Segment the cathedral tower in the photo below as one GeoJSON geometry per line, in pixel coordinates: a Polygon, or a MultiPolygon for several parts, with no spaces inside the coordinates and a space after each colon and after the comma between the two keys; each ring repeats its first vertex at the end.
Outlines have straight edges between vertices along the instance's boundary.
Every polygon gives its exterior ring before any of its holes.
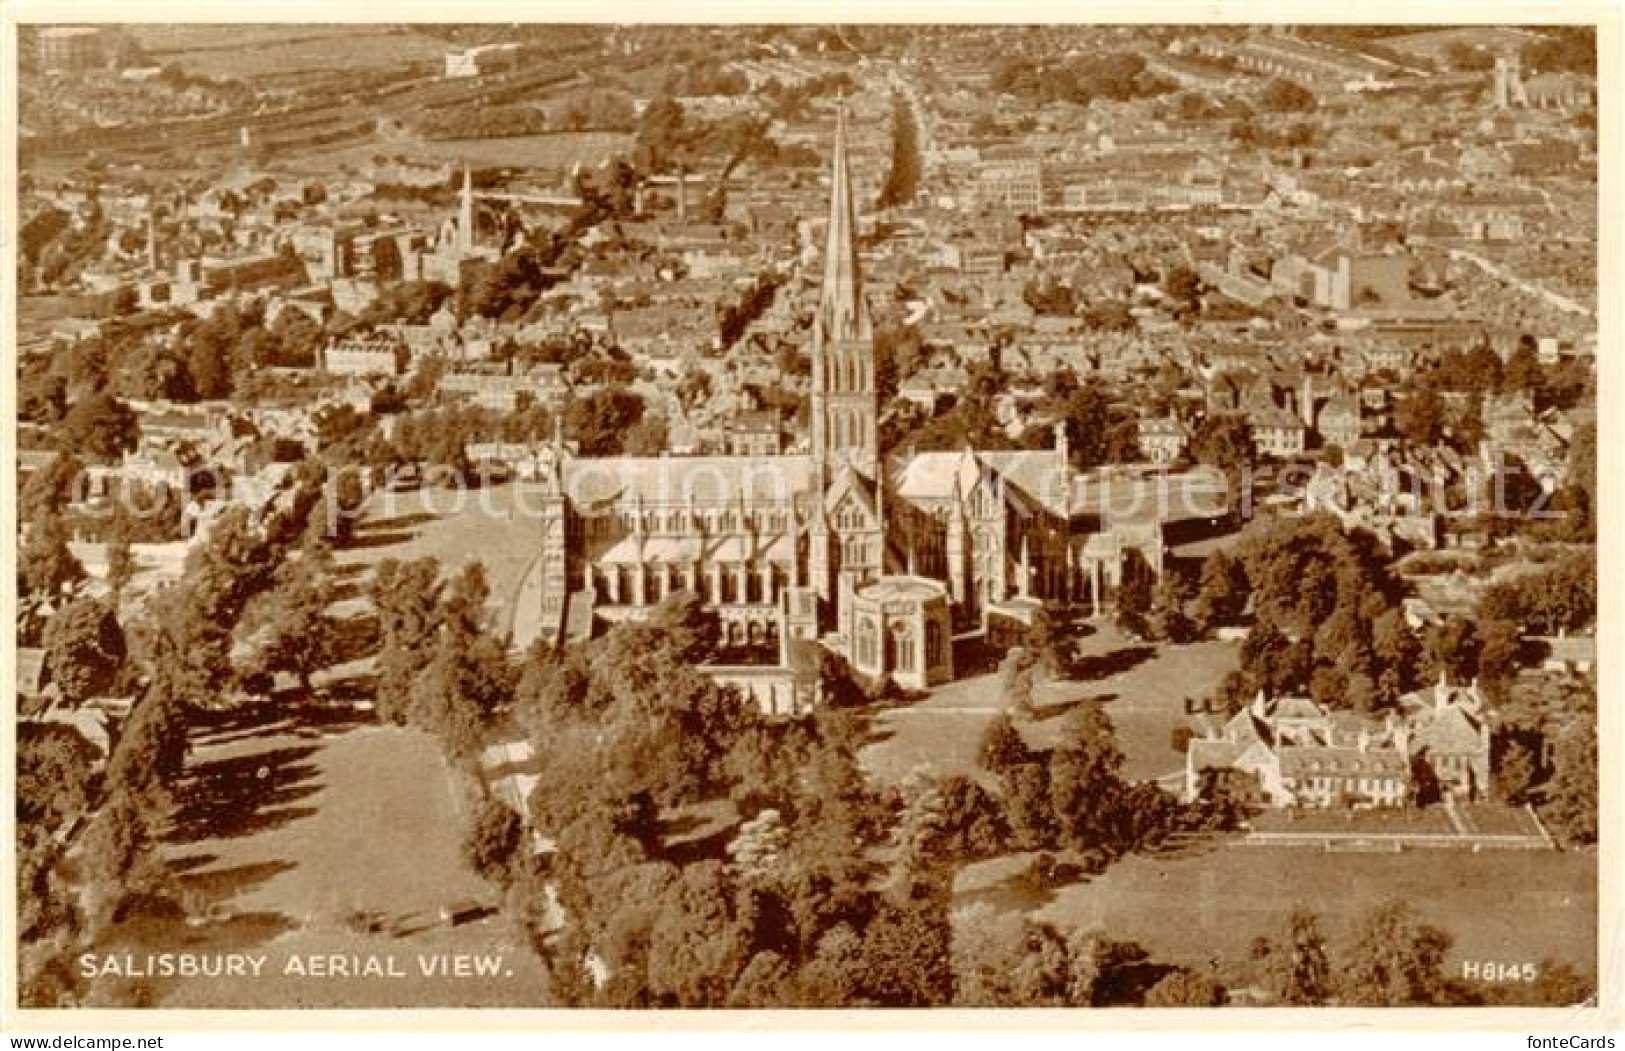
{"type": "Polygon", "coordinates": [[[838,110],[831,174],[830,208],[821,297],[813,325],[810,421],[813,456],[822,482],[826,483],[834,466],[846,460],[870,480],[877,477],[879,460],[873,329],[863,292],[856,238],[856,222],[846,144],[846,111],[843,103],[838,110]]]}

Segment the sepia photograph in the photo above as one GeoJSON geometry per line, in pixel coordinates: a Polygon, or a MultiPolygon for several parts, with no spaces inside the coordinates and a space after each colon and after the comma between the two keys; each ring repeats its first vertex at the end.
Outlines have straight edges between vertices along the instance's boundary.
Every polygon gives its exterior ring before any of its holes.
{"type": "Polygon", "coordinates": [[[10,1009],[293,1010],[1000,1008],[1144,1008],[1597,1007],[1609,932],[1599,915],[1598,519],[1599,28],[1592,24],[722,24],[600,23],[13,22],[9,172],[14,596],[6,851],[14,852],[10,1009]]]}

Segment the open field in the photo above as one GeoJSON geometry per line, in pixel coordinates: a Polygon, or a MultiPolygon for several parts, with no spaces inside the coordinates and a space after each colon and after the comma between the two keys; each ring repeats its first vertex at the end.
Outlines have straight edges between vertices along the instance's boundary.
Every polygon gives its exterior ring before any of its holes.
{"type": "Polygon", "coordinates": [[[958,680],[935,690],[929,696],[911,705],[880,711],[871,726],[872,742],[859,753],[859,761],[867,775],[888,784],[902,783],[912,772],[919,771],[938,777],[975,774],[978,769],[977,752],[981,736],[994,715],[1004,706],[999,675],[995,672],[958,680]]]}
{"type": "Polygon", "coordinates": [[[1446,972],[1459,977],[1463,960],[1537,964],[1549,957],[1587,976],[1596,976],[1597,858],[1591,853],[1419,851],[1391,854],[1328,853],[1308,848],[1253,847],[1210,844],[1183,854],[1125,857],[1101,875],[1038,898],[1007,885],[1017,859],[1000,859],[966,870],[957,887],[961,900],[986,900],[997,907],[1030,910],[1035,918],[1064,928],[1105,929],[1115,937],[1138,941],[1159,961],[1207,969],[1216,959],[1221,967],[1244,963],[1254,937],[1272,932],[1296,904],[1306,904],[1321,916],[1335,955],[1359,915],[1392,896],[1407,900],[1423,918],[1454,935],[1446,972]]]}
{"type": "Polygon", "coordinates": [[[158,64],[176,63],[188,73],[215,78],[247,78],[330,71],[364,72],[403,68],[413,63],[440,62],[449,47],[444,41],[400,27],[355,25],[154,25],[131,25],[131,31],[158,64]]]}
{"type": "Polygon", "coordinates": [[[1419,809],[1367,810],[1344,808],[1293,810],[1267,810],[1250,817],[1249,826],[1254,832],[1309,834],[1351,835],[1380,835],[1387,834],[1410,835],[1452,835],[1457,831],[1443,806],[1419,809]]]}
{"type": "MultiPolygon", "coordinates": [[[[1184,756],[1171,748],[1171,731],[1188,723],[1183,704],[1184,697],[1205,695],[1236,663],[1235,643],[1201,642],[1177,647],[1136,643],[1108,625],[1099,625],[1078,642],[1077,678],[1041,685],[1035,693],[1037,716],[1021,728],[1029,744],[1037,748],[1058,744],[1066,713],[1081,703],[1100,703],[1111,719],[1125,757],[1125,774],[1134,779],[1158,779],[1183,768],[1184,756]]],[[[872,727],[874,741],[859,755],[866,771],[888,783],[897,783],[917,768],[938,776],[973,773],[977,769],[976,750],[985,727],[1005,704],[997,671],[956,680],[911,705],[879,711],[872,727]]]]}
{"type": "Polygon", "coordinates": [[[463,866],[459,847],[466,803],[434,740],[414,730],[355,725],[343,718],[269,711],[234,717],[197,736],[174,825],[164,844],[164,856],[209,916],[200,926],[149,918],[115,929],[98,950],[103,953],[237,953],[263,959],[260,976],[162,977],[147,981],[160,1006],[193,1008],[515,1006],[545,1003],[545,979],[529,947],[498,917],[490,915],[454,926],[439,920],[441,906],[467,900],[495,906],[498,892],[463,866]],[[316,959],[329,964],[335,954],[353,962],[356,973],[369,957],[400,976],[330,977],[288,972],[316,959]],[[491,973],[477,979],[422,973],[448,956],[486,955],[491,973]],[[350,920],[364,913],[378,918],[379,929],[356,928],[350,920]]]}
{"type": "Polygon", "coordinates": [[[587,169],[630,148],[631,135],[613,132],[560,132],[502,138],[449,140],[377,139],[339,149],[307,151],[283,160],[281,165],[299,172],[318,172],[365,166],[375,154],[403,157],[410,161],[428,165],[466,161],[477,167],[504,167],[567,170],[577,163],[587,169]]]}
{"type": "MultiPolygon", "coordinates": [[[[495,624],[500,633],[510,630],[514,604],[528,567],[540,553],[540,525],[534,513],[536,487],[517,482],[478,490],[454,490],[429,487],[407,492],[375,492],[366,506],[354,540],[335,558],[339,567],[361,567],[356,584],[364,591],[371,569],[386,558],[408,561],[428,556],[438,558],[448,576],[475,559],[484,564],[495,624]]],[[[359,613],[359,608],[340,609],[339,613],[359,613]]]]}
{"type": "MultiPolygon", "coordinates": [[[[1113,724],[1119,745],[1125,756],[1125,775],[1132,779],[1157,779],[1184,768],[1185,755],[1171,747],[1172,730],[1189,725],[1184,708],[1184,698],[1200,698],[1212,692],[1238,661],[1238,643],[1205,641],[1184,645],[1138,643],[1105,624],[1079,642],[1078,655],[1083,675],[1078,679],[1055,683],[1039,692],[1039,703],[1070,706],[1086,699],[1101,704],[1113,724]]],[[[1059,729],[1062,719],[1045,722],[1059,729]]],[[[1038,736],[1033,744],[1051,743],[1038,736]]]]}

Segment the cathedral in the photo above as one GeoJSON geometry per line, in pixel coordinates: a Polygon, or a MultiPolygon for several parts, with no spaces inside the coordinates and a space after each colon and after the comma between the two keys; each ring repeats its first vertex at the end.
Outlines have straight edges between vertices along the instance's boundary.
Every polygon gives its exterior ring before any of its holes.
{"type": "Polygon", "coordinates": [[[586,637],[598,626],[644,616],[667,595],[692,591],[720,615],[725,645],[786,654],[793,638],[819,642],[841,654],[865,677],[918,690],[953,678],[953,636],[985,628],[996,614],[1027,620],[1041,603],[1081,596],[1090,582],[1098,604],[1101,563],[1095,529],[1075,529],[1066,441],[1059,426],[1053,448],[1034,451],[915,452],[880,448],[873,323],[864,290],[843,112],[837,117],[821,292],[811,333],[810,435],[805,452],[772,456],[578,457],[556,441],[542,496],[543,547],[523,600],[541,602],[541,637],[561,641],[586,637]]]}

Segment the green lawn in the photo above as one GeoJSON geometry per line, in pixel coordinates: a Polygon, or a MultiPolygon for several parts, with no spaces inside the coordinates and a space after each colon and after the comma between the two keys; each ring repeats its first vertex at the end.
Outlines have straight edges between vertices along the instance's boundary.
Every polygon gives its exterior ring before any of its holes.
{"type": "Polygon", "coordinates": [[[131,27],[142,45],[155,55],[155,62],[179,64],[187,73],[212,77],[245,77],[345,70],[366,71],[403,69],[413,62],[439,62],[449,45],[431,36],[384,27],[323,25],[280,26],[264,25],[158,25],[131,27]]]}
{"type": "Polygon", "coordinates": [[[164,855],[208,921],[195,926],[148,917],[111,932],[101,952],[245,953],[265,959],[260,977],[159,978],[149,983],[161,1007],[200,1008],[546,1006],[546,984],[539,963],[516,931],[495,915],[453,927],[439,921],[440,907],[467,899],[498,905],[500,893],[466,869],[459,855],[466,803],[435,742],[418,731],[283,717],[248,719],[198,736],[174,829],[164,843],[164,855]],[[392,960],[405,977],[319,977],[287,972],[291,963],[334,954],[392,960]],[[502,957],[494,977],[457,979],[420,973],[444,954],[486,954],[502,957]],[[352,929],[351,918],[367,912],[396,927],[371,931],[352,929]]]}
{"type": "MultiPolygon", "coordinates": [[[[1110,718],[1125,759],[1125,775],[1133,779],[1155,779],[1183,769],[1184,753],[1171,748],[1172,730],[1189,725],[1183,700],[1207,696],[1237,663],[1238,643],[1207,641],[1184,645],[1138,643],[1105,624],[1079,642],[1078,653],[1084,675],[1077,679],[1053,683],[1039,692],[1040,705],[1062,709],[1085,699],[1101,704],[1110,718]]],[[[1062,719],[1046,719],[1032,743],[1054,743],[1045,737],[1065,725],[1062,719]]]]}
{"type": "Polygon", "coordinates": [[[1597,859],[1592,854],[1525,851],[1483,852],[1420,850],[1396,854],[1327,853],[1309,848],[1256,847],[1207,844],[1181,855],[1133,856],[1118,861],[1100,876],[1062,888],[1043,901],[1013,892],[1006,882],[1016,867],[1006,858],[967,870],[958,887],[961,899],[981,897],[1001,907],[1028,907],[1036,918],[1066,928],[1104,929],[1116,937],[1137,940],[1159,961],[1205,967],[1217,956],[1222,967],[1244,962],[1252,938],[1271,931],[1296,904],[1304,903],[1321,915],[1335,952],[1358,915],[1391,896],[1406,900],[1426,919],[1455,936],[1447,970],[1458,976],[1462,960],[1538,963],[1549,956],[1585,975],[1596,975],[1597,859]]]}
{"type": "MultiPolygon", "coordinates": [[[[371,569],[386,558],[408,561],[428,556],[440,560],[448,576],[473,559],[483,563],[491,595],[493,623],[503,633],[511,627],[513,606],[527,569],[540,553],[540,526],[535,516],[537,487],[515,483],[474,491],[458,491],[428,487],[412,492],[374,492],[365,509],[353,543],[337,555],[339,567],[360,566],[362,589],[371,569]]],[[[360,612],[365,605],[352,603],[335,611],[345,615],[360,612]]]]}
{"type": "MultiPolygon", "coordinates": [[[[1159,778],[1183,768],[1184,754],[1171,749],[1171,731],[1188,723],[1182,700],[1208,694],[1236,663],[1236,643],[1202,642],[1177,647],[1139,643],[1103,625],[1078,641],[1078,678],[1045,683],[1036,691],[1036,717],[1020,726],[1030,746],[1047,748],[1059,742],[1066,714],[1080,703],[1101,703],[1111,719],[1125,757],[1125,774],[1132,778],[1159,778]]],[[[939,776],[975,773],[977,747],[988,722],[1004,705],[999,675],[995,672],[962,679],[938,688],[912,705],[878,712],[871,727],[873,740],[859,755],[866,771],[885,782],[895,784],[917,769],[939,776]]]]}
{"type": "Polygon", "coordinates": [[[1341,808],[1292,810],[1268,810],[1255,815],[1249,823],[1253,831],[1291,833],[1381,834],[1458,834],[1443,807],[1431,807],[1426,809],[1358,810],[1341,808]]]}

